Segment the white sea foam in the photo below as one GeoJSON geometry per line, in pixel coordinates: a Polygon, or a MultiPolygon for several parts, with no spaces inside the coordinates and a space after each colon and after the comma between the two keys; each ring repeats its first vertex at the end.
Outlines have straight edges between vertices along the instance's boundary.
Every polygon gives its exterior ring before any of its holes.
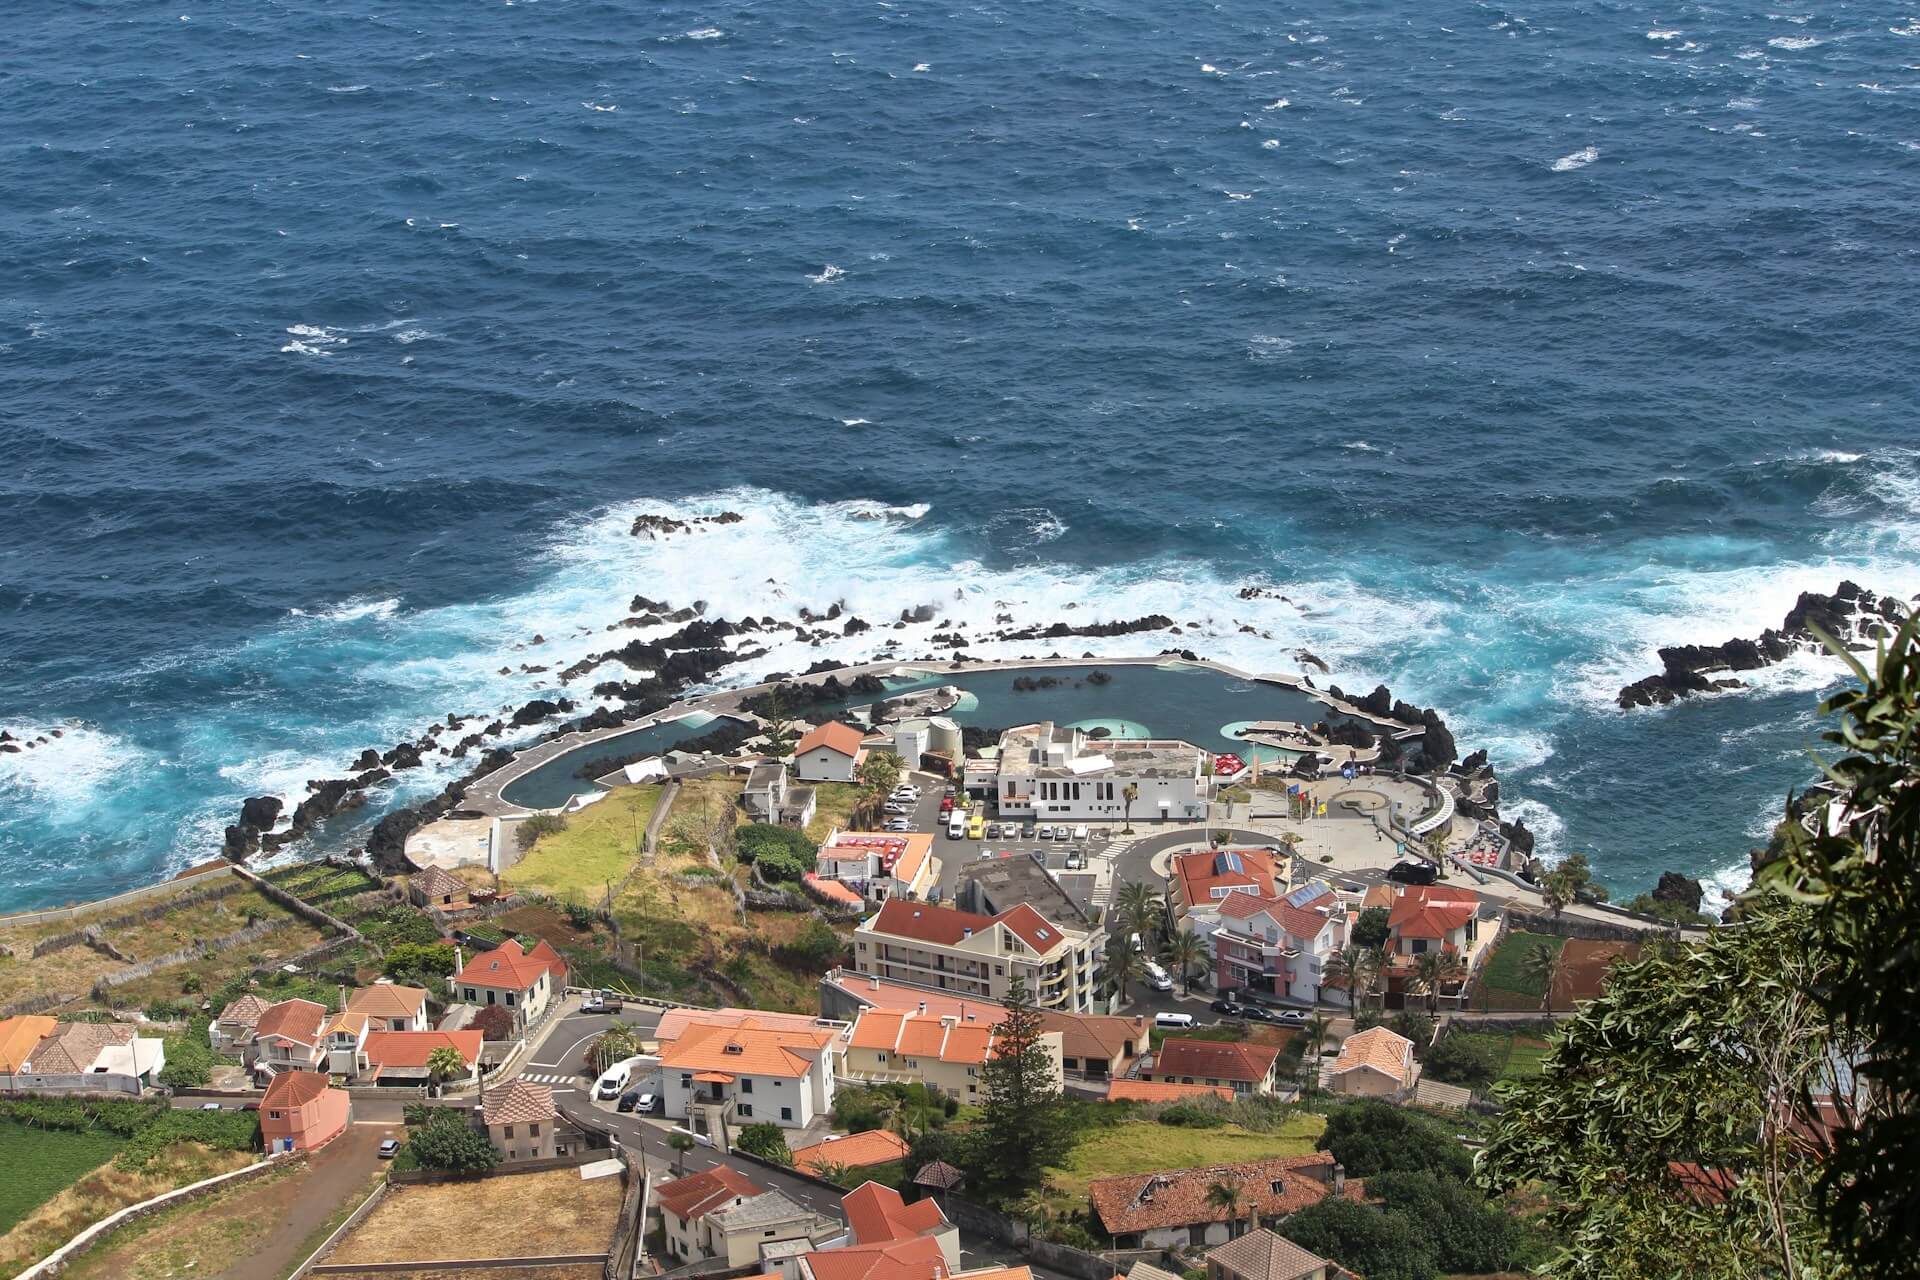
{"type": "Polygon", "coordinates": [[[721,29],[714,27],[704,27],[691,30],[684,33],[685,39],[701,41],[723,38],[725,34],[721,29]]]}
{"type": "Polygon", "coordinates": [[[366,84],[355,84],[351,85],[328,86],[325,92],[337,94],[356,94],[366,91],[370,86],[366,84]]]}
{"type": "Polygon", "coordinates": [[[1889,27],[1888,31],[1892,34],[1907,37],[1913,37],[1920,36],[1920,19],[1909,20],[1905,26],[1889,27]]]}
{"type": "Polygon", "coordinates": [[[437,335],[423,328],[408,328],[393,334],[393,341],[405,345],[437,337],[437,335]]]}
{"type": "Polygon", "coordinates": [[[1571,153],[1552,162],[1551,170],[1555,172],[1567,172],[1582,168],[1596,161],[1600,155],[1599,148],[1592,146],[1588,146],[1578,151],[1571,153]]]}
{"type": "Polygon", "coordinates": [[[914,64],[912,70],[916,73],[924,73],[930,71],[930,64],[923,62],[914,64]]]}
{"type": "Polygon", "coordinates": [[[303,324],[294,324],[285,330],[292,340],[279,349],[283,353],[322,356],[330,355],[337,349],[348,345],[352,339],[338,330],[326,327],[303,324]]]}
{"type": "Polygon", "coordinates": [[[826,264],[821,272],[807,276],[808,281],[817,284],[826,284],[841,278],[846,274],[842,269],[831,264],[826,264]]]}
{"type": "Polygon", "coordinates": [[[1280,358],[1295,348],[1295,341],[1284,337],[1263,335],[1256,335],[1248,340],[1247,350],[1249,358],[1256,360],[1270,360],[1280,358]]]}
{"type": "Polygon", "coordinates": [[[1656,29],[1645,32],[1647,40],[1664,42],[1674,40],[1682,34],[1680,30],[1666,29],[1656,29]]]}
{"type": "Polygon", "coordinates": [[[840,419],[841,424],[847,427],[851,427],[863,425],[871,425],[871,420],[863,417],[853,417],[840,419]]]}
{"type": "Polygon", "coordinates": [[[1270,138],[1262,142],[1262,148],[1268,150],[1277,150],[1280,146],[1280,141],[1276,138],[1270,138]]]}
{"type": "Polygon", "coordinates": [[[1212,64],[1202,63],[1200,69],[1203,74],[1218,75],[1227,75],[1212,64]]]}
{"type": "Polygon", "coordinates": [[[1364,440],[1354,440],[1341,443],[1339,447],[1345,450],[1354,452],[1375,453],[1382,452],[1380,448],[1364,440]]]}
{"type": "Polygon", "coordinates": [[[1250,200],[1252,197],[1252,193],[1246,193],[1230,191],[1225,191],[1224,193],[1228,199],[1238,201],[1250,200]]]}
{"type": "Polygon", "coordinates": [[[1528,797],[1502,801],[1502,815],[1505,820],[1523,822],[1534,837],[1536,857],[1549,867],[1557,864],[1569,852],[1564,845],[1566,830],[1565,823],[1557,813],[1539,800],[1528,797]]]}
{"type": "Polygon", "coordinates": [[[384,620],[393,618],[399,610],[401,602],[396,598],[373,600],[353,598],[339,604],[311,611],[295,608],[289,609],[289,616],[327,622],[350,622],[370,618],[384,620]]]}
{"type": "Polygon", "coordinates": [[[1277,111],[1286,109],[1291,105],[1289,99],[1282,97],[1262,108],[1263,111],[1277,111]]]}
{"type": "Polygon", "coordinates": [[[1782,36],[1772,38],[1767,41],[1768,46],[1777,49],[1792,51],[1804,50],[1818,46],[1824,43],[1821,38],[1810,36],[1790,37],[1782,36]]]}
{"type": "Polygon", "coordinates": [[[618,110],[618,104],[606,104],[589,101],[583,101],[581,105],[590,110],[597,112],[614,112],[618,110]]]}
{"type": "Polygon", "coordinates": [[[0,753],[0,798],[12,793],[17,799],[46,806],[55,818],[80,816],[79,811],[105,791],[123,783],[160,761],[154,754],[113,734],[84,723],[68,721],[55,724],[0,724],[15,736],[23,750],[16,753],[0,753]],[[28,748],[27,744],[45,736],[46,740],[28,748]]]}

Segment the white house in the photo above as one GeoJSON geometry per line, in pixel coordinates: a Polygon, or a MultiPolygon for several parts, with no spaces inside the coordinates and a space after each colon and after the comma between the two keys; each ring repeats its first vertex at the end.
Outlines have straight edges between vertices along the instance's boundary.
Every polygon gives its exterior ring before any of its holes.
{"type": "Polygon", "coordinates": [[[845,1025],[831,1022],[803,1028],[777,1016],[765,1022],[748,1015],[733,1025],[690,1025],[659,1052],[661,1092],[665,1116],[688,1117],[699,1107],[722,1106],[730,1123],[770,1122],[785,1128],[803,1128],[831,1111],[845,1025]]]}
{"type": "Polygon", "coordinates": [[[1205,770],[1209,755],[1193,744],[1178,740],[1132,739],[1089,739],[1082,730],[1057,727],[1050,721],[1011,728],[1001,736],[993,787],[1002,816],[1085,822],[1188,820],[1205,816],[1212,780],[1205,770]],[[1137,790],[1130,807],[1124,795],[1129,784],[1137,790]]]}
{"type": "MultiPolygon", "coordinates": [[[[1321,1000],[1323,967],[1331,954],[1347,944],[1349,921],[1346,905],[1328,884],[1316,880],[1279,898],[1235,892],[1219,900],[1215,908],[1219,923],[1211,932],[1215,984],[1221,991],[1244,990],[1305,1002],[1321,1000]]],[[[1323,994],[1345,1001],[1345,990],[1335,989],[1323,994]]]]}
{"type": "Polygon", "coordinates": [[[851,782],[856,780],[858,766],[864,757],[864,734],[858,728],[842,723],[830,721],[810,731],[796,743],[794,761],[796,776],[803,781],[814,782],[828,781],[851,782]]]}
{"type": "Polygon", "coordinates": [[[464,1003],[476,1005],[503,1005],[513,1012],[516,1029],[538,1020],[557,993],[565,990],[567,966],[556,950],[543,938],[530,950],[523,950],[516,939],[510,938],[494,950],[478,952],[449,979],[450,988],[464,1003]]]}

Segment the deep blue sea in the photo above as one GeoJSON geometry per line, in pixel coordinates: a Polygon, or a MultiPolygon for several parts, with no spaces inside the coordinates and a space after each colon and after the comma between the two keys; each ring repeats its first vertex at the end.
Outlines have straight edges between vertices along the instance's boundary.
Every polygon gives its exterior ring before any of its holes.
{"type": "MultiPolygon", "coordinates": [[[[1744,853],[1808,772],[1816,700],[1835,668],[1813,659],[1766,672],[1750,691],[1653,712],[1619,713],[1615,690],[1672,641],[1715,641],[1777,623],[1800,589],[1920,590],[1920,7],[1886,4],[67,2],[17,11],[0,65],[0,726],[51,744],[0,760],[0,909],[91,896],[143,882],[214,854],[241,797],[339,774],[361,746],[388,744],[450,711],[486,712],[550,688],[551,676],[497,674],[601,648],[635,591],[729,615],[833,602],[874,620],[936,602],[944,614],[989,624],[1164,612],[1197,624],[1178,643],[1255,670],[1293,669],[1304,645],[1348,687],[1437,704],[1507,778],[1509,807],[1624,893],[1669,867],[1744,883],[1744,853]],[[651,544],[626,532],[634,513],[738,510],[744,524],[651,544]]],[[[866,654],[890,632],[779,654],[739,674],[866,654]]],[[[1159,634],[1073,645],[1116,654],[1170,643],[1159,634]]]]}

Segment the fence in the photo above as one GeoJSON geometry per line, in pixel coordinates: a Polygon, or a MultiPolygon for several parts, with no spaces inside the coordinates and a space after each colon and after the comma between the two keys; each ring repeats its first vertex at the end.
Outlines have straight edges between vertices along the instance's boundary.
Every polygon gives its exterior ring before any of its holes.
{"type": "Polygon", "coordinates": [[[97,978],[90,992],[95,1000],[102,1000],[114,988],[146,977],[162,969],[205,957],[223,951],[242,947],[277,930],[283,922],[276,920],[262,920],[221,937],[202,941],[97,978]]]}
{"type": "Polygon", "coordinates": [[[230,876],[235,868],[223,866],[178,879],[165,881],[135,889],[105,899],[63,907],[0,916],[0,928],[22,927],[49,921],[72,919],[153,897],[176,892],[184,885],[209,882],[216,877],[230,876]]]}

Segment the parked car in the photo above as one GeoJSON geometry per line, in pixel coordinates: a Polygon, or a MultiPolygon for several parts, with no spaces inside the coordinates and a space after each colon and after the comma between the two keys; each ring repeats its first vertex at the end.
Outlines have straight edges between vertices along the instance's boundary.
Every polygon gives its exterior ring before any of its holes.
{"type": "Polygon", "coordinates": [[[1034,835],[1035,839],[1044,841],[1052,839],[1052,832],[1053,830],[1051,825],[1040,825],[1034,835]]]}
{"type": "Polygon", "coordinates": [[[913,824],[909,819],[896,817],[884,824],[884,830],[892,832],[909,832],[913,830],[913,824]]]}
{"type": "Polygon", "coordinates": [[[1277,1021],[1276,1016],[1263,1006],[1257,1004],[1249,1003],[1241,1007],[1240,1016],[1249,1020],[1268,1022],[1277,1021]]]}
{"type": "Polygon", "coordinates": [[[1155,1025],[1162,1028],[1179,1029],[1191,1028],[1195,1021],[1193,1015],[1185,1013],[1161,1012],[1155,1014],[1155,1025]]]}
{"type": "Polygon", "coordinates": [[[943,815],[950,814],[954,807],[954,800],[952,796],[948,795],[943,797],[940,805],[940,813],[943,815]]]}
{"type": "Polygon", "coordinates": [[[643,1094],[638,1090],[631,1090],[621,1095],[617,1104],[617,1112],[626,1113],[635,1111],[643,1094]]]}
{"type": "Polygon", "coordinates": [[[1054,838],[1058,841],[1065,841],[1071,838],[1072,833],[1069,827],[1065,825],[1059,825],[1054,828],[1054,838]]]}
{"type": "Polygon", "coordinates": [[[1022,824],[1020,838],[1023,840],[1033,840],[1035,837],[1035,825],[1031,822],[1022,824]]]}
{"type": "Polygon", "coordinates": [[[379,1159],[393,1159],[397,1154],[401,1145],[397,1139],[385,1139],[379,1145],[377,1153],[379,1159]]]}
{"type": "Polygon", "coordinates": [[[1406,885],[1430,885],[1436,882],[1438,869],[1431,863],[1413,861],[1398,863],[1386,872],[1386,878],[1406,885]]]}
{"type": "Polygon", "coordinates": [[[1230,1000],[1223,998],[1212,1001],[1209,1007],[1214,1012],[1229,1017],[1238,1017],[1242,1015],[1242,1008],[1230,1000]]]}
{"type": "Polygon", "coordinates": [[[202,1111],[218,1111],[222,1110],[222,1105],[218,1102],[207,1102],[201,1104],[198,1109],[202,1111]]]}
{"type": "Polygon", "coordinates": [[[653,1114],[661,1109],[661,1100],[658,1095],[648,1092],[642,1092],[639,1097],[635,1110],[640,1114],[653,1114]]]}
{"type": "Polygon", "coordinates": [[[623,1008],[623,1003],[619,995],[605,991],[589,991],[583,1001],[581,1008],[581,1013],[600,1013],[617,1012],[623,1008]]]}
{"type": "Polygon", "coordinates": [[[1064,865],[1066,870],[1084,870],[1087,864],[1086,856],[1081,852],[1076,850],[1068,853],[1064,865]]]}
{"type": "Polygon", "coordinates": [[[1270,1016],[1272,1021],[1282,1024],[1291,1025],[1301,1025],[1309,1021],[1310,1015],[1302,1010],[1285,1009],[1272,1012],[1270,1016]]]}

